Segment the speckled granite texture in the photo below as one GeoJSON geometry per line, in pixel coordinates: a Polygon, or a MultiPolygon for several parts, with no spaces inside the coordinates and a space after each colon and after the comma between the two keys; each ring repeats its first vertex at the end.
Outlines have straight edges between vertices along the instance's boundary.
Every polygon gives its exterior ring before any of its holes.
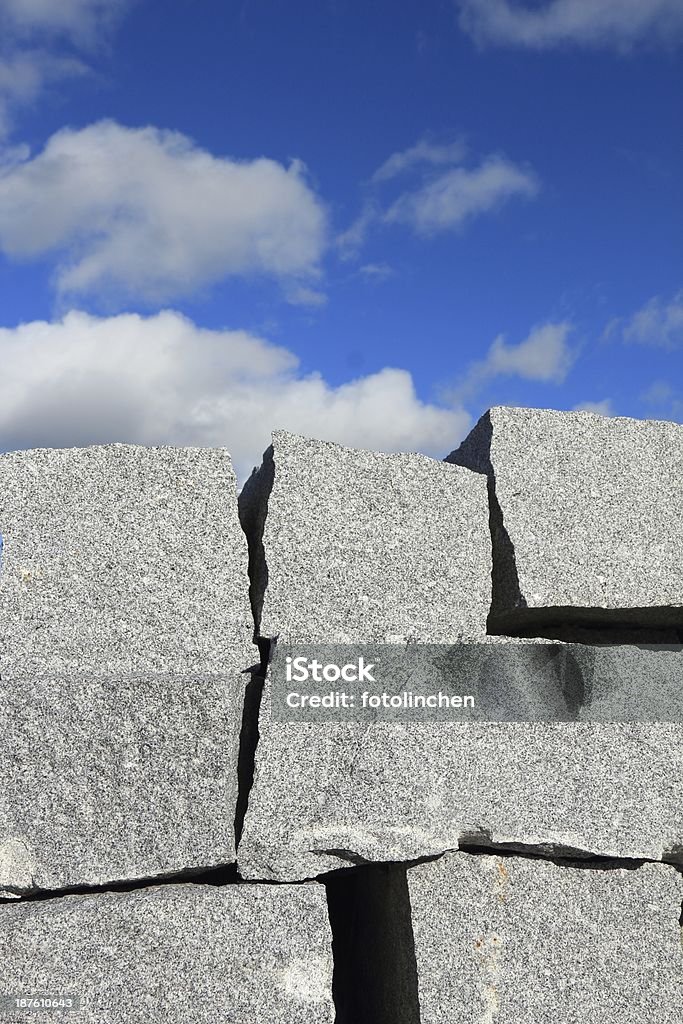
{"type": "Polygon", "coordinates": [[[92,1024],[178,1024],[214,1022],[241,1024],[333,1024],[331,939],[323,886],[229,886],[220,888],[188,884],[157,887],[125,893],[105,893],[0,907],[0,994],[69,993],[81,996],[81,1010],[71,1013],[24,1011],[0,1015],[6,1024],[24,1024],[29,1020],[69,1020],[92,1024]]]}
{"type": "Polygon", "coordinates": [[[585,1020],[605,1024],[679,1024],[683,1008],[683,967],[679,919],[683,889],[683,879],[670,866],[646,864],[636,869],[582,869],[522,858],[454,854],[407,871],[415,946],[421,1024],[573,1024],[585,1020]]]}
{"type": "Polygon", "coordinates": [[[271,722],[267,690],[260,719],[255,779],[238,854],[239,869],[245,877],[291,881],[363,861],[405,861],[457,849],[460,842],[522,844],[550,852],[574,850],[589,855],[660,859],[683,851],[683,746],[680,725],[606,723],[299,725],[271,722]]]}
{"type": "Polygon", "coordinates": [[[232,675],[219,677],[154,674],[103,676],[74,673],[57,677],[4,675],[0,683],[0,720],[7,725],[0,752],[0,890],[54,889],[158,876],[228,864],[235,859],[234,821],[237,796],[237,762],[244,684],[235,666],[232,675]]]}
{"type": "Polygon", "coordinates": [[[624,645],[628,630],[681,635],[683,427],[589,415],[494,408],[449,461],[357,451],[279,431],[237,502],[229,455],[222,449],[149,449],[123,445],[0,454],[0,722],[0,1019],[25,1024],[37,1011],[7,1009],[6,996],[73,994],[83,1003],[79,1012],[39,1014],[91,1024],[219,1022],[241,1024],[679,1024],[683,1013],[681,917],[683,848],[683,742],[675,717],[654,723],[662,658],[668,664],[662,692],[676,710],[682,651],[621,646],[618,666],[597,645],[607,638],[624,645]],[[244,672],[257,661],[254,626],[264,658],[271,642],[334,644],[485,644],[520,650],[539,632],[570,671],[560,684],[509,670],[484,680],[499,705],[555,706],[564,721],[287,724],[270,719],[271,686],[244,672]],[[634,720],[615,720],[627,703],[634,720]]]}
{"type": "Polygon", "coordinates": [[[18,672],[45,671],[138,672],[142,671],[225,672],[225,662],[236,657],[245,666],[256,660],[250,642],[253,626],[248,601],[247,546],[237,518],[234,472],[225,449],[153,448],[115,444],[81,449],[47,449],[0,454],[0,532],[4,540],[0,576],[0,668],[18,672]]]}
{"type": "Polygon", "coordinates": [[[675,423],[604,417],[593,413],[498,407],[487,412],[461,446],[446,460],[488,475],[492,488],[495,561],[493,611],[499,628],[572,620],[683,626],[683,426],[675,423]]]}
{"type": "MultiPolygon", "coordinates": [[[[476,836],[486,841],[617,857],[678,857],[683,846],[683,747],[680,724],[583,723],[579,706],[576,723],[393,725],[284,724],[270,720],[270,691],[267,685],[260,717],[255,779],[237,858],[245,877],[292,881],[362,861],[400,861],[438,854],[476,836]]],[[[374,456],[278,433],[260,471],[241,497],[243,523],[254,532],[263,531],[263,546],[251,545],[263,599],[261,633],[295,641],[323,637],[358,642],[403,632],[416,641],[455,640],[459,623],[468,622],[465,637],[477,628],[483,633],[490,599],[487,561],[470,542],[483,518],[484,476],[471,472],[453,478],[450,490],[430,460],[419,459],[421,486],[413,487],[412,456],[374,456]],[[413,496],[400,534],[381,497],[396,488],[413,496]],[[367,592],[355,566],[366,566],[372,585],[381,586],[381,567],[386,565],[386,602],[360,606],[357,597],[367,592]],[[405,550],[415,552],[410,573],[420,604],[405,598],[405,550]],[[366,487],[367,477],[378,473],[374,459],[387,474],[379,496],[366,487]],[[469,620],[471,602],[481,601],[479,617],[469,620]],[[438,590],[427,588],[441,562],[438,590]],[[344,551],[350,568],[344,575],[344,551]]],[[[616,691],[631,689],[630,702],[637,706],[637,687],[630,678],[589,671],[584,682],[598,687],[591,697],[608,719],[616,691]]],[[[644,685],[654,660],[682,661],[683,654],[633,651],[630,673],[644,685]]]]}
{"type": "Polygon", "coordinates": [[[491,550],[485,480],[478,474],[419,455],[388,455],[351,449],[278,431],[261,467],[246,484],[240,496],[240,517],[248,532],[256,533],[265,521],[261,545],[255,540],[252,560],[257,583],[254,589],[261,635],[323,643],[368,641],[402,637],[437,643],[484,635],[491,596],[491,550]]]}
{"type": "Polygon", "coordinates": [[[0,576],[0,714],[4,728],[0,760],[0,889],[58,888],[164,875],[234,862],[234,823],[238,786],[238,748],[248,667],[258,660],[248,596],[247,545],[237,517],[235,479],[226,450],[110,445],[81,449],[27,451],[0,455],[0,531],[4,540],[0,576]]]}

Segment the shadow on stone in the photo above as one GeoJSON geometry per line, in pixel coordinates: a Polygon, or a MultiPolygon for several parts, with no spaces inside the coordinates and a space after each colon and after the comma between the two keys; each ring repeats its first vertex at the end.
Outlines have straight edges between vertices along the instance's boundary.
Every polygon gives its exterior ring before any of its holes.
{"type": "Polygon", "coordinates": [[[238,509],[240,522],[247,539],[249,560],[250,598],[255,625],[255,641],[259,639],[259,630],[264,596],[268,583],[268,568],[263,543],[263,536],[270,494],[273,486],[275,470],[272,445],[264,452],[262,465],[254,470],[242,489],[238,499],[238,509]]]}
{"type": "Polygon", "coordinates": [[[521,606],[506,612],[496,611],[493,606],[487,622],[488,634],[532,638],[544,638],[569,643],[579,643],[591,645],[619,645],[677,644],[683,642],[683,628],[681,624],[682,609],[663,607],[617,609],[570,607],[527,608],[521,606]]]}
{"type": "Polygon", "coordinates": [[[336,1024],[419,1024],[418,979],[405,865],[377,864],[333,872],[320,878],[326,885],[329,913],[333,937],[334,970],[333,993],[336,1009],[336,1024]]]}
{"type": "Polygon", "coordinates": [[[259,739],[258,721],[268,661],[268,643],[258,643],[262,658],[261,664],[249,669],[250,679],[245,689],[237,768],[238,780],[238,794],[235,813],[235,848],[239,845],[243,831],[250,793],[253,784],[256,752],[259,739]]]}

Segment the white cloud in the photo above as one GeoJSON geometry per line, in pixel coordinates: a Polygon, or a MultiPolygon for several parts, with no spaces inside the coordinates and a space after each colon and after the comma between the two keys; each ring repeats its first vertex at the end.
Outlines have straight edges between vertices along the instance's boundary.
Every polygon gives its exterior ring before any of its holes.
{"type": "Polygon", "coordinates": [[[585,411],[607,416],[615,416],[614,407],[611,399],[606,398],[599,401],[585,401],[574,406],[574,411],[585,411]]]}
{"type": "Polygon", "coordinates": [[[387,181],[421,164],[437,165],[448,165],[458,163],[465,157],[467,151],[465,144],[461,141],[442,145],[433,143],[423,139],[408,149],[392,154],[374,173],[371,180],[375,182],[387,181]]]}
{"type": "Polygon", "coordinates": [[[0,0],[0,23],[6,29],[23,36],[52,35],[66,36],[79,46],[92,45],[112,24],[129,5],[130,0],[0,0]]]}
{"type": "Polygon", "coordinates": [[[16,107],[34,103],[48,86],[58,81],[87,73],[88,67],[74,56],[73,50],[90,50],[107,37],[110,28],[129,4],[129,0],[0,0],[0,140],[8,135],[12,126],[12,115],[16,107]]]}
{"type": "Polygon", "coordinates": [[[683,394],[670,385],[670,381],[656,380],[639,396],[641,401],[649,407],[648,415],[655,415],[678,422],[683,422],[683,394]]]}
{"type": "Polygon", "coordinates": [[[37,96],[44,84],[50,77],[59,78],[69,74],[80,74],[84,67],[76,60],[64,60],[50,59],[40,51],[25,51],[16,53],[8,57],[0,58],[0,95],[6,100],[16,100],[22,102],[29,102],[37,96]]]}
{"type": "Polygon", "coordinates": [[[365,202],[359,214],[346,230],[337,235],[335,243],[342,260],[348,260],[356,257],[364,244],[370,230],[381,218],[381,210],[377,201],[373,199],[365,202]]]}
{"type": "Polygon", "coordinates": [[[307,307],[321,307],[327,304],[328,299],[326,294],[315,289],[296,284],[286,289],[286,298],[289,303],[293,305],[307,307]]]}
{"type": "Polygon", "coordinates": [[[415,190],[404,193],[394,202],[385,215],[385,221],[410,224],[419,234],[426,235],[458,227],[470,218],[492,210],[513,197],[533,198],[539,190],[539,181],[530,170],[523,168],[500,156],[490,156],[474,169],[458,167],[449,170],[415,190]]]}
{"type": "Polygon", "coordinates": [[[464,142],[458,141],[448,144],[437,144],[423,138],[407,149],[393,154],[376,170],[369,182],[373,192],[365,201],[360,213],[347,230],[337,236],[335,241],[341,258],[345,260],[357,257],[371,230],[379,224],[401,223],[409,225],[418,234],[428,236],[444,230],[459,228],[466,220],[493,210],[515,195],[532,199],[538,192],[541,184],[533,171],[499,155],[490,155],[476,167],[450,166],[460,164],[467,152],[464,142]],[[387,183],[409,171],[417,171],[421,183],[399,195],[393,202],[380,201],[378,194],[387,183]],[[441,170],[445,165],[451,169],[441,170]]]}
{"type": "Polygon", "coordinates": [[[573,326],[567,322],[545,324],[534,328],[526,338],[517,345],[509,345],[502,334],[496,337],[484,359],[471,364],[462,381],[450,392],[456,399],[461,400],[474,394],[491,379],[501,376],[515,376],[532,381],[559,384],[564,381],[576,357],[576,353],[567,342],[573,326]]]}
{"type": "Polygon", "coordinates": [[[670,383],[662,380],[655,380],[640,396],[641,400],[648,403],[657,404],[664,404],[671,401],[675,398],[675,392],[670,383]]]}
{"type": "Polygon", "coordinates": [[[182,134],[150,128],[130,129],[108,120],[77,130],[66,129],[54,134],[38,156],[0,170],[0,246],[9,257],[28,259],[55,252],[62,256],[56,279],[62,293],[104,291],[156,301],[191,292],[232,275],[269,274],[287,281],[315,275],[327,232],[324,207],[307,184],[303,166],[296,161],[287,168],[265,157],[247,163],[211,155],[182,134]]]}
{"type": "Polygon", "coordinates": [[[629,318],[617,318],[611,321],[605,332],[606,337],[618,335],[626,342],[638,343],[666,349],[671,349],[683,346],[683,289],[667,301],[659,297],[654,297],[629,318]]]}
{"type": "Polygon", "coordinates": [[[48,84],[57,80],[84,75],[88,70],[81,62],[73,58],[66,58],[53,57],[41,51],[23,50],[0,57],[0,139],[5,137],[11,129],[12,111],[17,104],[28,104],[34,101],[48,84]]]}
{"type": "Polygon", "coordinates": [[[377,263],[368,263],[359,267],[358,273],[368,281],[379,282],[387,280],[394,275],[395,271],[390,265],[384,262],[377,263]]]}
{"type": "Polygon", "coordinates": [[[277,427],[353,446],[387,451],[416,450],[438,455],[469,429],[470,417],[462,410],[423,403],[416,395],[410,373],[390,367],[334,388],[318,374],[301,375],[296,357],[289,351],[243,331],[202,329],[176,312],[166,311],[146,318],[131,313],[104,319],[73,311],[57,322],[35,322],[0,330],[0,354],[3,370],[3,400],[0,404],[0,449],[46,446],[67,446],[118,441],[153,444],[223,445],[229,449],[242,479],[259,460],[272,429],[277,427]]]}
{"type": "Polygon", "coordinates": [[[460,26],[480,43],[519,45],[537,49],[544,49],[567,43],[579,45],[609,47],[624,51],[641,42],[660,42],[668,45],[683,36],[683,5],[680,0],[552,0],[531,5],[507,0],[456,0],[460,9],[460,26]]]}

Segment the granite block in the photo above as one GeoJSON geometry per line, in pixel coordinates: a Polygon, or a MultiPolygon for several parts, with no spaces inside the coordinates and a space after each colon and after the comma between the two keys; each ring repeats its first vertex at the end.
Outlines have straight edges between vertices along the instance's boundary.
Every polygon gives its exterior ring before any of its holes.
{"type": "Polygon", "coordinates": [[[39,1016],[97,1024],[135,1024],[140,1021],[179,1024],[222,1021],[238,1024],[332,1024],[335,1018],[331,994],[332,970],[331,938],[323,886],[219,886],[186,884],[160,886],[123,893],[97,893],[0,907],[0,996],[67,993],[81,998],[78,1012],[16,1010],[2,1013],[7,1024],[21,1024],[39,1016]]]}
{"type": "Polygon", "coordinates": [[[323,643],[381,641],[400,637],[435,643],[484,635],[490,603],[491,552],[486,485],[481,475],[416,454],[386,454],[352,449],[277,431],[260,467],[245,485],[239,499],[241,520],[251,540],[252,598],[261,636],[323,643]]]}
{"type": "Polygon", "coordinates": [[[492,621],[496,632],[580,622],[586,625],[602,624],[681,628],[683,617],[683,426],[676,423],[603,416],[592,413],[497,407],[486,413],[460,447],[450,454],[446,461],[486,474],[490,483],[494,559],[492,621]]]}
{"type": "Polygon", "coordinates": [[[238,854],[239,869],[246,878],[288,880],[312,877],[332,869],[366,862],[405,861],[432,856],[470,844],[500,844],[510,848],[587,856],[683,860],[683,747],[680,722],[613,720],[616,710],[630,712],[637,718],[644,706],[637,701],[638,683],[648,683],[656,659],[666,662],[658,674],[666,682],[680,677],[681,651],[624,649],[623,676],[604,669],[615,662],[599,647],[576,658],[577,673],[575,719],[556,722],[415,722],[335,723],[274,721],[271,715],[271,683],[267,681],[261,708],[255,775],[238,854]]]}
{"type": "Polygon", "coordinates": [[[415,949],[421,1024],[574,1024],[581,1020],[613,1024],[678,1024],[683,1010],[683,959],[679,919],[683,894],[683,879],[671,866],[647,864],[637,868],[580,868],[515,857],[469,856],[461,852],[407,871],[415,949]]]}
{"type": "Polygon", "coordinates": [[[247,665],[258,659],[250,643],[253,626],[248,600],[247,545],[237,517],[235,479],[228,452],[223,449],[157,447],[114,444],[80,449],[42,449],[0,454],[0,535],[4,538],[0,574],[0,668],[19,672],[71,670],[97,672],[138,671],[223,672],[225,661],[236,656],[247,665]]]}
{"type": "Polygon", "coordinates": [[[0,889],[18,893],[166,876],[235,862],[234,823],[238,784],[237,762],[245,682],[235,658],[224,675],[183,676],[159,673],[109,675],[77,673],[19,676],[4,673],[0,682],[0,720],[4,723],[0,755],[0,889]]]}

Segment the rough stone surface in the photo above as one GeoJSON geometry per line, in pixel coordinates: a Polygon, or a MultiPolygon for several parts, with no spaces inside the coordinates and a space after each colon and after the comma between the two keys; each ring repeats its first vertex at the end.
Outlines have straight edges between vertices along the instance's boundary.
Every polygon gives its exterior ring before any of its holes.
{"type": "Polygon", "coordinates": [[[117,444],[79,449],[42,449],[0,455],[0,532],[3,542],[0,576],[0,671],[138,671],[223,672],[226,660],[238,656],[245,666],[256,660],[250,642],[253,626],[248,601],[247,546],[237,518],[235,482],[229,455],[224,449],[145,447],[117,444]]]}
{"type": "MultiPolygon", "coordinates": [[[[408,860],[440,853],[477,840],[611,856],[661,858],[683,850],[683,748],[680,727],[670,724],[523,723],[519,724],[286,724],[271,721],[269,684],[261,708],[255,777],[237,859],[245,877],[294,880],[362,861],[408,860]]],[[[360,643],[404,636],[423,643],[483,638],[488,607],[488,523],[484,476],[440,477],[433,462],[416,456],[378,456],[277,433],[262,466],[245,488],[240,499],[241,519],[251,534],[252,594],[262,635],[293,641],[360,643]]],[[[610,719],[615,679],[595,677],[603,690],[589,695],[610,719]]]]}
{"type": "Polygon", "coordinates": [[[9,1024],[45,1017],[81,1021],[85,1024],[131,1024],[150,1021],[165,1024],[224,1021],[239,1024],[333,1024],[334,1013],[331,995],[332,967],[331,940],[323,887],[318,885],[286,887],[235,885],[218,888],[188,884],[169,885],[120,894],[104,893],[0,907],[0,961],[3,965],[0,994],[70,993],[80,995],[82,1009],[74,1014],[22,1011],[1,1016],[9,1024]]]}
{"type": "Polygon", "coordinates": [[[485,634],[491,595],[491,553],[486,486],[481,475],[418,455],[372,453],[305,438],[279,431],[273,434],[273,444],[264,457],[264,464],[247,482],[240,497],[240,515],[248,533],[263,535],[252,542],[252,596],[262,635],[324,643],[380,640],[399,636],[437,643],[485,634]]]}
{"type": "Polygon", "coordinates": [[[493,527],[494,559],[493,616],[500,628],[575,618],[589,621],[681,626],[683,617],[683,426],[674,423],[605,417],[591,413],[500,407],[490,410],[447,461],[488,474],[494,490],[493,527]]]}
{"type": "Polygon", "coordinates": [[[233,658],[232,672],[224,676],[186,676],[147,673],[142,675],[94,676],[83,674],[16,676],[3,674],[0,684],[0,720],[4,724],[0,757],[0,890],[54,889],[157,876],[235,862],[234,821],[238,787],[237,762],[245,678],[233,658]]]}
{"type": "Polygon", "coordinates": [[[683,1010],[683,959],[679,921],[683,881],[671,866],[646,864],[637,869],[585,870],[527,859],[455,854],[407,871],[415,944],[421,1024],[576,1024],[579,1020],[617,1024],[679,1024],[683,1010]]]}
{"type": "MultiPolygon", "coordinates": [[[[582,708],[576,707],[577,722],[377,724],[286,724],[270,720],[270,690],[267,684],[261,709],[255,778],[237,859],[244,877],[291,880],[364,861],[405,861],[457,849],[461,843],[497,843],[540,850],[650,859],[683,859],[683,748],[680,725],[581,721],[582,708]]],[[[609,716],[614,706],[615,686],[623,684],[628,699],[632,679],[616,680],[594,671],[590,699],[609,716]]],[[[649,658],[683,659],[681,652],[651,652],[649,658]]]]}

